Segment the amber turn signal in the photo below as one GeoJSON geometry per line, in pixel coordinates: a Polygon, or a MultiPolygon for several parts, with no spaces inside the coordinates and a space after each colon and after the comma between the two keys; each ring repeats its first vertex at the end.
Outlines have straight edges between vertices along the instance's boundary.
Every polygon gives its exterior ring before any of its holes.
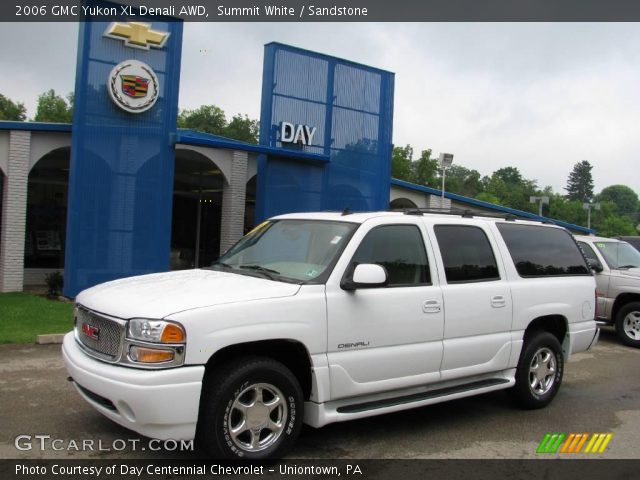
{"type": "Polygon", "coordinates": [[[184,343],[186,338],[184,330],[181,326],[172,323],[168,323],[164,328],[161,337],[161,343],[184,343]]]}
{"type": "Polygon", "coordinates": [[[163,350],[137,346],[131,346],[129,352],[130,357],[134,362],[145,363],[158,363],[172,361],[174,358],[174,352],[170,350],[163,350]]]}

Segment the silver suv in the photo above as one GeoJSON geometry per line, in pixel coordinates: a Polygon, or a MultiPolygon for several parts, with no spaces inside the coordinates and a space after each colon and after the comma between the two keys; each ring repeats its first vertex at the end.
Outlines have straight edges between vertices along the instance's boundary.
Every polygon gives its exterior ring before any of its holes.
{"type": "Polygon", "coordinates": [[[589,236],[575,236],[592,268],[596,271],[597,292],[596,317],[598,321],[607,324],[614,325],[618,336],[627,345],[640,348],[640,252],[628,243],[617,239],[589,236]]]}

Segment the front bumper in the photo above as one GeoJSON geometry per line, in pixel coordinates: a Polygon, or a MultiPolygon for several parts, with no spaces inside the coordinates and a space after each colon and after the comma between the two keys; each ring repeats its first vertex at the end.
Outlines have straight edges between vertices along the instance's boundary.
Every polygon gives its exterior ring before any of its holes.
{"type": "Polygon", "coordinates": [[[80,395],[98,411],[115,422],[140,434],[151,438],[185,440],[194,438],[197,421],[204,366],[185,366],[171,369],[150,371],[131,368],[101,362],[86,355],[77,344],[72,332],[65,336],[62,348],[65,365],[80,395]]]}

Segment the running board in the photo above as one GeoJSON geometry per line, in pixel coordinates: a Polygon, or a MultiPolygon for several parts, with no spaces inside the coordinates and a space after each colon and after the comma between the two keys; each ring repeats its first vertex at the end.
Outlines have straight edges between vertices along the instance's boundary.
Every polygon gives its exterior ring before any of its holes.
{"type": "Polygon", "coordinates": [[[482,380],[466,384],[459,385],[408,395],[392,398],[349,405],[342,406],[337,408],[337,413],[350,414],[374,410],[410,403],[433,399],[440,397],[452,395],[486,388],[502,384],[509,383],[509,380],[504,378],[489,379],[482,380]]]}

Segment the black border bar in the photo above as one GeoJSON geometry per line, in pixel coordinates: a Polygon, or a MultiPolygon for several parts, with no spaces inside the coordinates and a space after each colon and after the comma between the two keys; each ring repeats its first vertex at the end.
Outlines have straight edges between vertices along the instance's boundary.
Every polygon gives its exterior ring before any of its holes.
{"type": "MultiPolygon", "coordinates": [[[[139,12],[148,20],[149,16],[170,15],[186,21],[205,22],[635,22],[640,21],[640,2],[636,0],[296,0],[116,0],[121,4],[140,8],[139,12]],[[268,16],[267,9],[274,13],[268,16]]],[[[82,2],[78,0],[3,0],[0,4],[0,22],[70,22],[85,21],[86,17],[82,2]]],[[[139,14],[127,15],[105,12],[91,16],[95,20],[106,21],[120,19],[124,16],[134,21],[139,14]]]]}

